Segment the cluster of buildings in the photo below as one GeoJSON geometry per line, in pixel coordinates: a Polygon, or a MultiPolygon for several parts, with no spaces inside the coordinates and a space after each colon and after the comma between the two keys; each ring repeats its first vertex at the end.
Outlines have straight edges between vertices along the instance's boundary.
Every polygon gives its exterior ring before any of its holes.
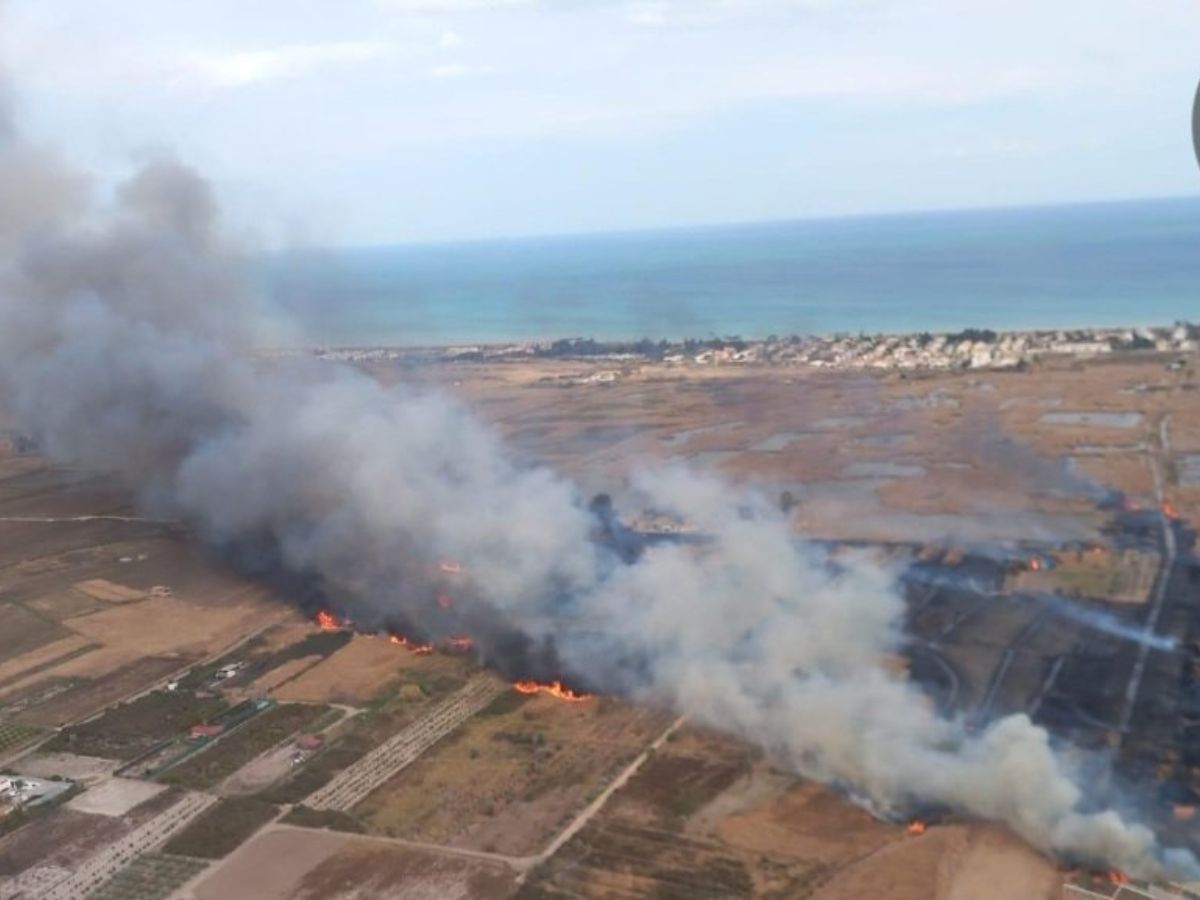
{"type": "Polygon", "coordinates": [[[1151,350],[1161,352],[1188,352],[1196,349],[1197,343],[1185,325],[1170,329],[1092,329],[1068,331],[1037,331],[996,333],[969,331],[954,334],[865,337],[819,340],[798,355],[798,362],[820,367],[914,369],[1018,368],[1046,356],[1094,357],[1124,350],[1151,350]]]}
{"type": "Polygon", "coordinates": [[[36,805],[47,801],[69,789],[72,783],[68,781],[53,781],[14,775],[0,775],[0,817],[16,810],[36,805]]]}
{"type": "Polygon", "coordinates": [[[1044,356],[1094,357],[1120,351],[1137,350],[1187,353],[1200,347],[1194,328],[1181,324],[1170,328],[1100,329],[995,332],[971,329],[952,334],[858,335],[778,338],[708,349],[692,355],[676,352],[663,355],[663,362],[676,365],[760,364],[805,366],[836,369],[995,369],[1023,367],[1044,356]]]}
{"type": "MultiPolygon", "coordinates": [[[[939,370],[1020,368],[1046,356],[1093,357],[1124,351],[1191,352],[1200,348],[1200,327],[1181,322],[1171,327],[1062,329],[999,332],[983,329],[968,329],[955,333],[919,333],[886,335],[776,336],[761,340],[745,340],[735,337],[681,341],[600,342],[589,339],[569,339],[546,343],[530,342],[438,348],[323,348],[310,351],[319,358],[363,364],[384,361],[497,362],[536,359],[583,359],[620,366],[647,362],[678,366],[763,365],[845,369],[939,370]]],[[[586,375],[587,384],[616,380],[615,371],[586,375]]]]}

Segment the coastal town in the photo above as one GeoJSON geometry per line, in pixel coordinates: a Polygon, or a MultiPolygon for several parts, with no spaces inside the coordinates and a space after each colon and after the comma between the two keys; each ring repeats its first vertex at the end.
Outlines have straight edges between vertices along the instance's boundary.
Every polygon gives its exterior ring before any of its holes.
{"type": "MultiPolygon", "coordinates": [[[[495,362],[540,359],[584,359],[621,365],[644,362],[681,367],[736,365],[789,366],[844,370],[867,369],[897,370],[1020,369],[1048,357],[1099,358],[1111,353],[1136,352],[1186,355],[1200,347],[1200,326],[1182,322],[1170,326],[1154,327],[1006,331],[970,328],[954,333],[868,334],[842,334],[827,336],[770,336],[764,339],[745,339],[736,336],[678,341],[603,342],[584,338],[430,348],[367,347],[313,349],[318,358],[363,363],[403,360],[454,362],[495,362]]],[[[601,382],[619,378],[619,369],[591,373],[591,379],[601,382]]],[[[1167,362],[1182,367],[1182,358],[1167,362]]]]}

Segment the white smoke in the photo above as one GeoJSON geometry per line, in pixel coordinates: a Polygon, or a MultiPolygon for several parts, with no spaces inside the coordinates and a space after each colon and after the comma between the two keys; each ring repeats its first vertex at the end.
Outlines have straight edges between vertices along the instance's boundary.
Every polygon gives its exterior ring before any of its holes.
{"type": "MultiPolygon", "coordinates": [[[[402,617],[432,636],[478,625],[488,658],[504,661],[503,635],[519,631],[535,647],[549,647],[591,686],[669,701],[683,713],[752,741],[803,773],[843,785],[887,812],[929,802],[1005,823],[1036,845],[1056,853],[1153,877],[1167,871],[1167,857],[1150,830],[1110,810],[1087,813],[1085,792],[1044,731],[1021,715],[999,720],[977,736],[937,716],[925,698],[885,664],[899,642],[903,605],[893,574],[863,559],[830,561],[818,548],[798,544],[771,505],[679,468],[644,476],[637,486],[655,508],[677,513],[712,536],[702,547],[660,546],[628,566],[589,538],[594,523],[575,487],[551,471],[515,462],[494,435],[445,394],[380,385],[352,368],[310,361],[254,363],[246,322],[253,303],[240,281],[241,260],[221,239],[208,189],[193,173],[171,162],[156,162],[135,175],[104,211],[81,202],[78,178],[47,173],[47,182],[72,188],[23,195],[0,255],[0,401],[55,459],[119,475],[151,510],[184,518],[206,539],[225,547],[269,546],[290,572],[309,573],[355,614],[402,617]],[[420,588],[424,567],[436,559],[461,560],[472,574],[460,610],[438,613],[420,588]]],[[[0,185],[25,178],[26,147],[10,141],[0,185]]],[[[1183,857],[1170,865],[1195,872],[1194,859],[1183,857]]]]}

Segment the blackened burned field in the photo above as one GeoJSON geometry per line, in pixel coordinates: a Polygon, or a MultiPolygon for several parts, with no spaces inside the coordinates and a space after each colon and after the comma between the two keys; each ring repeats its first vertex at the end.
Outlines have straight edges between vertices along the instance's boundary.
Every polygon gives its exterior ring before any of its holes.
{"type": "Polygon", "coordinates": [[[1200,567],[1191,556],[1196,534],[1182,521],[1155,511],[1145,515],[1116,515],[1107,530],[1105,544],[1074,543],[1052,548],[1044,544],[961,552],[891,545],[887,552],[913,557],[904,574],[909,639],[905,652],[910,674],[947,715],[963,717],[975,729],[1005,714],[1024,713],[1065,744],[1114,760],[1115,778],[1095,790],[1139,788],[1138,795],[1152,799],[1149,814],[1160,828],[1186,841],[1200,789],[1200,729],[1194,724],[1200,713],[1200,590],[1200,567]],[[1104,593],[1117,578],[1128,589],[1117,599],[1104,593]],[[1141,578],[1131,578],[1129,570],[1143,570],[1141,578]]]}

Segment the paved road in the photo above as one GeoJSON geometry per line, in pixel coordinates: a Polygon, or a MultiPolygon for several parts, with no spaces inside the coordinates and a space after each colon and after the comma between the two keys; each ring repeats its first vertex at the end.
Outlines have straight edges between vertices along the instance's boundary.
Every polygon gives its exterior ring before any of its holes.
{"type": "Polygon", "coordinates": [[[511,687],[488,675],[481,675],[473,679],[458,692],[440,703],[420,719],[343,771],[307,799],[304,804],[314,809],[348,810],[415,760],[431,746],[453,731],[511,687]]]}

